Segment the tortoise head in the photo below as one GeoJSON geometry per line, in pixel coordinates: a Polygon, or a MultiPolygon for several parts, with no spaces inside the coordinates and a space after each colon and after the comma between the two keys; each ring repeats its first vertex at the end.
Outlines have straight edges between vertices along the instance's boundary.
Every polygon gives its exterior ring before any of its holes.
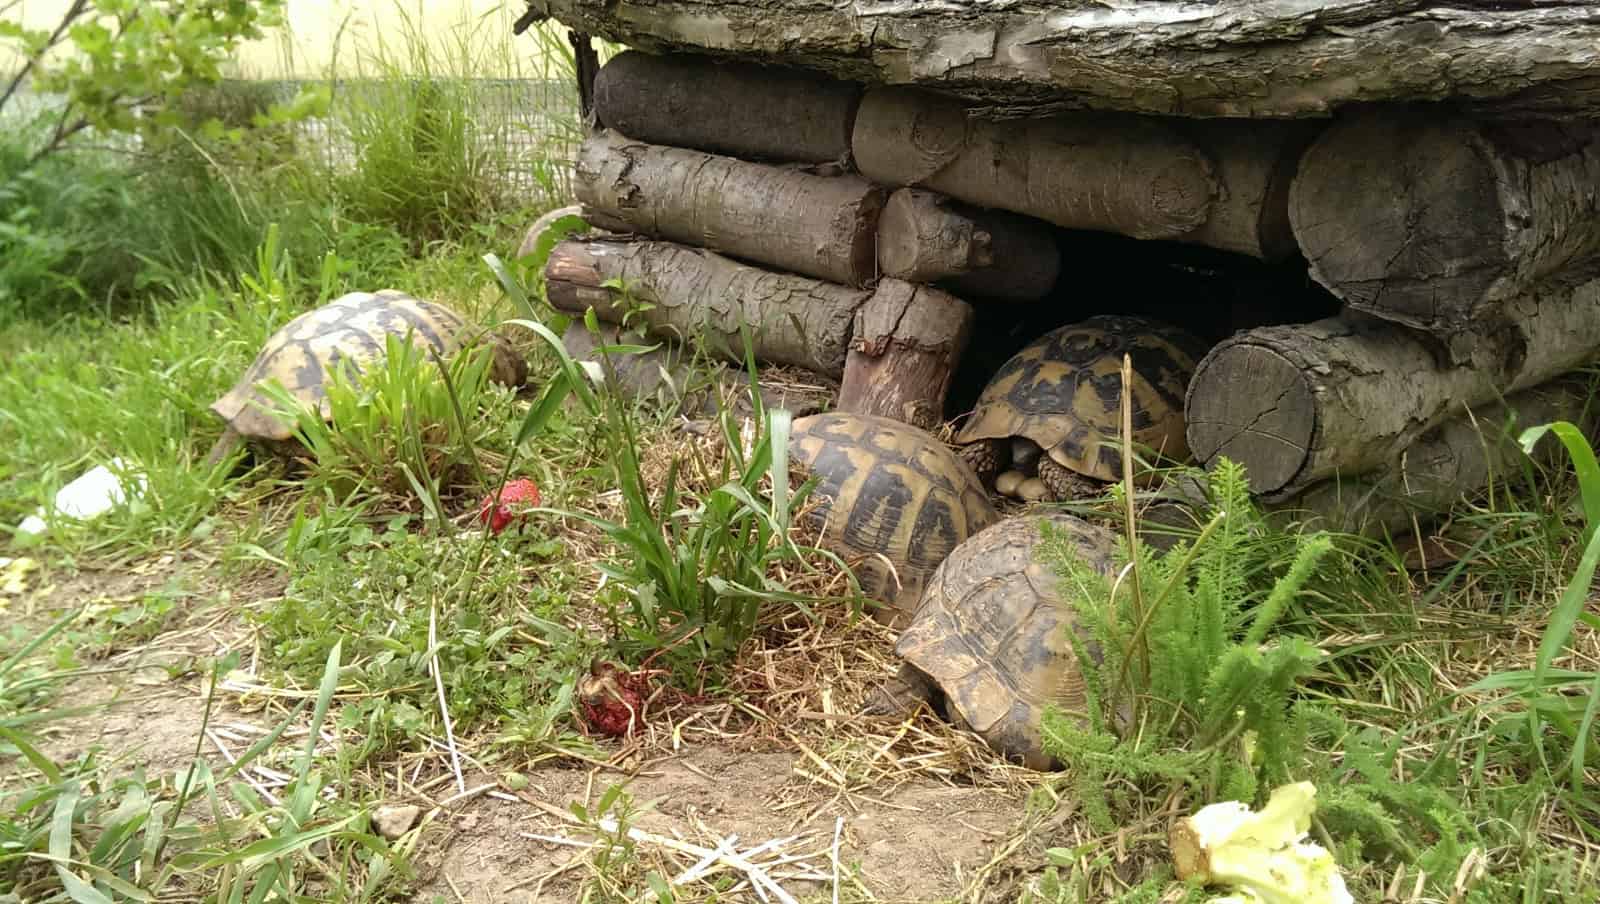
{"type": "Polygon", "coordinates": [[[528,380],[528,365],[524,356],[519,352],[500,334],[491,332],[484,336],[484,341],[488,343],[492,351],[493,359],[490,364],[489,377],[492,381],[514,388],[521,387],[528,380]]]}

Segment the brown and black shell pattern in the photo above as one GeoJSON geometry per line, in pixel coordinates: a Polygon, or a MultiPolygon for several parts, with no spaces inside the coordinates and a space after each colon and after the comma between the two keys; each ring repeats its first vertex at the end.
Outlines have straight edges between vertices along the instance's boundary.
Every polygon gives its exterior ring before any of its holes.
{"type": "Polygon", "coordinates": [[[822,519],[822,545],[841,556],[852,567],[866,596],[889,605],[890,611],[878,615],[892,624],[904,621],[915,608],[926,582],[951,550],[1000,518],[972,469],[932,434],[889,418],[830,411],[794,421],[789,454],[806,477],[818,480],[812,496],[821,500],[813,516],[822,519]],[[893,564],[893,572],[879,555],[893,564]]]}
{"type": "MultiPolygon", "coordinates": [[[[1040,560],[1041,525],[1046,521],[1065,534],[1083,561],[1109,579],[1113,570],[1114,539],[1110,533],[1065,513],[1049,512],[1010,517],[977,534],[953,551],[931,578],[920,608],[897,642],[896,653],[929,678],[945,697],[948,711],[999,751],[1033,769],[1051,769],[1053,759],[1042,747],[1042,716],[1046,703],[1053,703],[1067,714],[1081,713],[1087,701],[1082,670],[1066,632],[1075,622],[1075,612],[1060,594],[1063,585],[1051,564],[1040,560]]],[[[1092,656],[1096,648],[1083,636],[1092,656]]]]}
{"type": "Polygon", "coordinates": [[[1189,458],[1183,413],[1186,388],[1207,347],[1200,339],[1175,326],[1148,318],[1119,315],[1100,315],[1057,328],[1041,336],[1005,363],[986,386],[971,416],[955,438],[959,445],[1018,436],[1034,441],[1063,467],[1099,480],[1115,480],[1120,473],[1121,365],[1124,353],[1131,355],[1134,373],[1132,410],[1134,441],[1178,462],[1189,458]]]}
{"type": "MultiPolygon", "coordinates": [[[[447,358],[478,333],[464,317],[447,307],[393,290],[354,292],[293,318],[270,337],[250,367],[234,386],[212,404],[211,409],[243,438],[262,441],[287,441],[292,435],[291,426],[261,408],[268,401],[258,387],[262,383],[275,377],[291,395],[329,415],[325,386],[329,373],[342,361],[358,367],[384,355],[387,335],[405,336],[409,331],[417,347],[430,347],[447,358]]],[[[495,345],[495,359],[489,375],[498,382],[515,386],[527,381],[526,361],[501,338],[488,333],[483,338],[495,345]]]]}

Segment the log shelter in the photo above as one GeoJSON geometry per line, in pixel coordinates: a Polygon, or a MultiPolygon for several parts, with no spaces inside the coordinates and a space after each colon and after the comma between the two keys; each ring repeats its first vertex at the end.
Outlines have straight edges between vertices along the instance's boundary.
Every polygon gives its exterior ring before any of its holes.
{"type": "Polygon", "coordinates": [[[552,304],[619,324],[618,279],[646,306],[645,328],[671,343],[695,338],[739,362],[741,325],[753,328],[759,360],[804,368],[839,386],[836,406],[933,429],[968,412],[985,382],[1013,354],[1049,329],[1102,313],[1138,314],[1182,326],[1209,343],[1184,397],[1187,445],[1198,463],[1242,462],[1261,500],[1279,510],[1301,505],[1338,530],[1399,530],[1521,467],[1508,434],[1555,418],[1596,426],[1583,370],[1600,359],[1600,3],[1170,0],[531,0],[520,26],[548,17],[572,29],[576,49],[598,38],[623,47],[602,64],[580,51],[580,93],[589,130],[575,166],[575,193],[594,232],[556,244],[545,269],[552,304]]]}

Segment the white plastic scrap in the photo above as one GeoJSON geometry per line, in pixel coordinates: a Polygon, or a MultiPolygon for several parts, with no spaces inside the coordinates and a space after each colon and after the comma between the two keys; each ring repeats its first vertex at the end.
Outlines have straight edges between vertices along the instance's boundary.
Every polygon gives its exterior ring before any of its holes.
{"type": "Polygon", "coordinates": [[[117,477],[117,472],[126,473],[127,465],[119,458],[114,458],[108,464],[98,466],[77,478],[58,491],[48,512],[42,507],[18,526],[18,534],[35,535],[45,532],[48,518],[60,516],[85,521],[93,519],[120,505],[128,498],[129,492],[142,493],[146,485],[143,475],[128,475],[126,487],[123,478],[117,477]]]}
{"type": "Polygon", "coordinates": [[[1227,900],[1265,904],[1354,904],[1331,853],[1316,844],[1305,841],[1315,806],[1315,786],[1306,781],[1276,788],[1259,814],[1237,800],[1213,804],[1174,824],[1169,837],[1179,879],[1197,877],[1205,884],[1227,886],[1235,895],[1227,900]]]}

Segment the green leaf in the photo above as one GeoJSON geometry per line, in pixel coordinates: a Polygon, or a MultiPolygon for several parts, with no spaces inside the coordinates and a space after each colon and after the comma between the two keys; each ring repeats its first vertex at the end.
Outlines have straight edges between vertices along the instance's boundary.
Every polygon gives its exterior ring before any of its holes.
{"type": "Polygon", "coordinates": [[[1600,524],[1600,465],[1582,430],[1570,422],[1559,421],[1529,428],[1521,434],[1519,441],[1524,452],[1531,455],[1532,449],[1546,433],[1553,433],[1561,441],[1569,455],[1578,478],[1586,521],[1585,542],[1600,524]]]}
{"type": "Polygon", "coordinates": [[[54,763],[35,748],[19,733],[0,724],[0,737],[17,748],[29,762],[53,784],[60,783],[62,779],[62,774],[60,770],[54,763]]]}

